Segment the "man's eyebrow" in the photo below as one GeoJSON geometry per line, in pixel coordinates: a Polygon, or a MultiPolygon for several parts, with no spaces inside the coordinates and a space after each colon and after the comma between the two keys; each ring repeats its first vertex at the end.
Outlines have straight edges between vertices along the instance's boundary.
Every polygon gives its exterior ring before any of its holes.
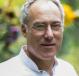
{"type": "Polygon", "coordinates": [[[51,23],[55,24],[56,23],[62,24],[61,23],[61,21],[52,21],[51,23]]]}
{"type": "Polygon", "coordinates": [[[41,22],[35,22],[32,24],[46,24],[46,22],[45,22],[39,21],[41,22]]]}
{"type": "MultiPolygon", "coordinates": [[[[36,22],[32,23],[34,24],[47,24],[47,22],[45,21],[38,21],[36,22]]],[[[58,23],[61,24],[61,21],[50,21],[50,23],[54,24],[58,23]]]]}

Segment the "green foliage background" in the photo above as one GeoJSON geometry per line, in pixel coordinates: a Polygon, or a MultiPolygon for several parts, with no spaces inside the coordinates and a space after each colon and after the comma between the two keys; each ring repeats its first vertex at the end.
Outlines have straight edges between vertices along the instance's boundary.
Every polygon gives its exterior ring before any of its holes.
{"type": "MultiPolygon", "coordinates": [[[[22,4],[26,1],[24,0],[15,0],[17,1],[13,0],[0,0],[0,7],[3,11],[1,15],[0,13],[0,38],[5,35],[5,34],[7,30],[8,24],[13,23],[16,25],[17,25],[17,27],[19,30],[19,36],[17,40],[15,41],[17,42],[12,43],[9,48],[11,52],[11,53],[7,50],[3,51],[2,49],[5,43],[5,41],[0,41],[0,62],[4,61],[18,54],[22,45],[25,44],[26,40],[25,39],[22,35],[20,31],[20,23],[19,21],[20,11],[22,4]],[[15,18],[10,21],[8,20],[7,19],[5,15],[6,12],[10,12],[11,11],[16,14],[15,18]]],[[[79,19],[78,17],[78,21],[75,21],[68,25],[70,26],[66,27],[65,26],[64,34],[63,43],[61,48],[58,54],[56,55],[59,57],[71,63],[75,68],[79,76],[79,19]]],[[[79,0],[61,0],[62,4],[63,4],[65,3],[70,5],[73,10],[73,11],[78,10],[79,10],[79,0]]]]}

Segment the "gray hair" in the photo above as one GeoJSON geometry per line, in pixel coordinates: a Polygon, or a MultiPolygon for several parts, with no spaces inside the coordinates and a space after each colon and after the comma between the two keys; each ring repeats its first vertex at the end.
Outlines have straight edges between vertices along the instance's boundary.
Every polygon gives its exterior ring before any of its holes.
{"type": "MultiPolygon", "coordinates": [[[[29,19],[28,15],[29,13],[29,8],[31,5],[32,4],[36,1],[38,0],[28,0],[23,6],[21,11],[21,15],[20,18],[21,24],[27,24],[27,23],[29,19]]],[[[58,7],[60,9],[62,21],[62,25],[64,25],[64,13],[62,5],[59,0],[52,0],[58,7]]]]}

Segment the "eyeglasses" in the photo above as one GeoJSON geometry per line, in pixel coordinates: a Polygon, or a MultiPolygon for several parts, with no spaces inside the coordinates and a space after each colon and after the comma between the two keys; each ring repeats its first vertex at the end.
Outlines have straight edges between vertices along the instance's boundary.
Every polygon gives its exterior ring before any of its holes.
{"type": "MultiPolygon", "coordinates": [[[[38,23],[34,23],[32,27],[34,29],[38,31],[45,31],[47,29],[48,25],[49,24],[43,23],[36,22],[38,23]]],[[[53,22],[51,23],[50,24],[51,30],[58,31],[62,29],[62,26],[60,22],[53,22]]]]}

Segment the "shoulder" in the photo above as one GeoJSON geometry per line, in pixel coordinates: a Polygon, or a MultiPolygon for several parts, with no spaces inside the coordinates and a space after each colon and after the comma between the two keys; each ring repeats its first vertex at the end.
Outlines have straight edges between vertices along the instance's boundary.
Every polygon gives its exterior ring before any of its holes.
{"type": "Polygon", "coordinates": [[[36,74],[29,68],[28,68],[27,64],[26,66],[22,60],[21,62],[21,58],[17,56],[15,57],[14,57],[4,62],[0,63],[0,76],[36,76],[36,74]]]}
{"type": "Polygon", "coordinates": [[[1,63],[0,62],[0,67],[3,66],[8,66],[9,64],[9,66],[15,63],[17,63],[18,59],[19,59],[18,56],[16,56],[12,58],[1,63]]]}
{"type": "Polygon", "coordinates": [[[6,71],[10,70],[17,66],[18,62],[19,64],[19,60],[18,56],[16,56],[12,58],[1,63],[0,64],[0,69],[1,73],[2,71],[6,71]],[[7,70],[7,69],[8,69],[9,70],[7,70]]]}
{"type": "Polygon", "coordinates": [[[8,60],[1,63],[0,64],[0,76],[21,76],[21,75],[25,69],[23,63],[22,63],[20,58],[17,56],[14,57],[8,60]]]}
{"type": "Polygon", "coordinates": [[[16,65],[17,57],[14,57],[1,63],[0,64],[0,75],[3,76],[11,76],[9,74],[13,71],[10,69],[13,69],[16,65]],[[13,64],[14,64],[14,65],[13,66],[13,64]]]}
{"type": "Polygon", "coordinates": [[[59,66],[61,66],[65,68],[69,68],[73,69],[72,63],[71,65],[69,62],[62,59],[58,59],[57,57],[57,59],[59,66]]]}
{"type": "Polygon", "coordinates": [[[68,62],[64,60],[60,59],[57,58],[58,65],[57,70],[58,68],[61,72],[62,70],[64,74],[67,74],[71,76],[77,76],[77,74],[73,66],[68,62]]]}
{"type": "Polygon", "coordinates": [[[56,59],[59,65],[62,66],[60,65],[64,66],[68,66],[68,67],[72,66],[70,63],[62,59],[58,58],[56,59]]]}

